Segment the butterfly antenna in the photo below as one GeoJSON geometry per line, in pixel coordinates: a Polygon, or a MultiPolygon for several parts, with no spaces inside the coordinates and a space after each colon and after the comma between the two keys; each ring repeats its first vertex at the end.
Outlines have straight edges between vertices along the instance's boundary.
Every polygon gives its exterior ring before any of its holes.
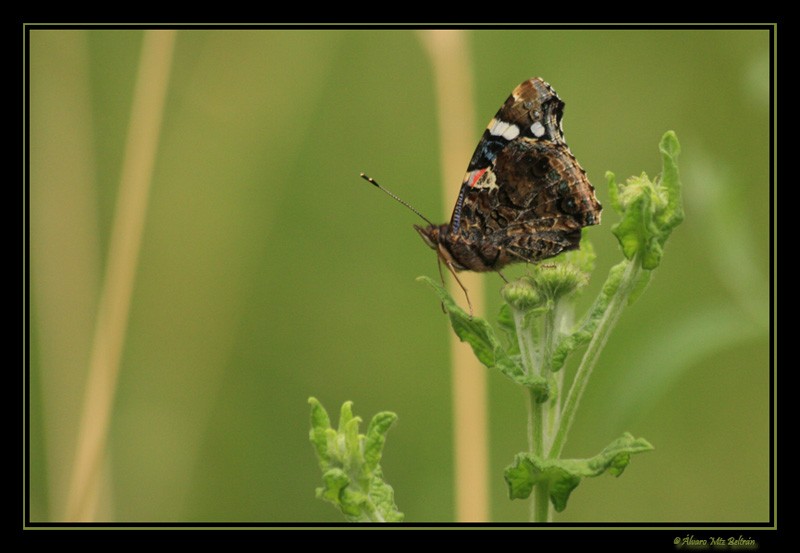
{"type": "Polygon", "coordinates": [[[383,187],[373,179],[362,172],[360,175],[363,179],[367,181],[409,209],[421,218],[431,226],[438,226],[433,223],[416,209],[408,203],[400,198],[390,191],[383,187]]]}

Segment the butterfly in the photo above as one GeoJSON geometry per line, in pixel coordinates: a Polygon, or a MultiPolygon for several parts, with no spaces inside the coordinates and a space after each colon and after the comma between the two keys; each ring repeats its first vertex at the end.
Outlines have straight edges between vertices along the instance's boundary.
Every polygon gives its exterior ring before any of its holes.
{"type": "MultiPolygon", "coordinates": [[[[549,84],[540,78],[531,78],[517,86],[485,129],[468,166],[449,223],[414,227],[428,245],[437,252],[439,260],[447,266],[463,289],[456,272],[466,270],[481,272],[498,271],[510,263],[540,261],[579,247],[582,227],[600,224],[602,207],[586,174],[565,142],[562,125],[564,103],[549,84]]],[[[373,180],[362,174],[364,178],[378,186],[373,180]]]]}

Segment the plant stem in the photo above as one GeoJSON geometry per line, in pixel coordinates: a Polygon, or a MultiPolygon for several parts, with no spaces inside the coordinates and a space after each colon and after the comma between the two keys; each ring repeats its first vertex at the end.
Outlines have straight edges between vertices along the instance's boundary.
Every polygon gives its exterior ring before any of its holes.
{"type": "Polygon", "coordinates": [[[549,522],[551,513],[549,499],[548,483],[542,482],[535,486],[533,495],[534,497],[533,501],[534,509],[532,520],[532,522],[549,522]]]}
{"type": "Polygon", "coordinates": [[[577,371],[562,411],[557,431],[548,455],[550,459],[559,458],[566,443],[567,435],[574,420],[580,400],[584,392],[592,371],[607,340],[628,301],[631,293],[637,284],[642,273],[640,254],[632,260],[627,262],[622,278],[599,323],[583,357],[577,371]]]}
{"type": "MultiPolygon", "coordinates": [[[[521,311],[514,310],[515,324],[518,330],[517,334],[523,366],[526,374],[530,376],[540,372],[537,366],[536,352],[531,339],[530,325],[526,321],[525,315],[521,311]]],[[[529,388],[527,396],[527,407],[528,415],[527,419],[528,449],[530,453],[538,453],[543,451],[544,444],[541,405],[536,402],[535,394],[529,388]]]]}
{"type": "MultiPolygon", "coordinates": [[[[546,312],[542,320],[542,329],[540,343],[541,361],[541,375],[549,379],[552,375],[552,358],[558,337],[558,330],[556,324],[557,320],[557,311],[558,305],[554,305],[552,309],[546,312]]],[[[553,407],[557,405],[556,398],[552,397],[547,401],[547,406],[542,408],[544,441],[541,448],[538,453],[543,457],[548,449],[553,437],[552,415],[554,411],[553,407]]]]}
{"type": "MultiPolygon", "coordinates": [[[[552,364],[551,360],[557,338],[555,309],[549,309],[541,319],[538,348],[534,348],[531,328],[523,313],[513,310],[523,365],[527,374],[549,378],[552,364]],[[537,350],[539,355],[534,354],[537,350]]],[[[529,389],[527,396],[528,424],[528,450],[533,455],[543,457],[550,440],[552,429],[548,423],[554,401],[550,400],[547,407],[537,400],[535,392],[529,389]]],[[[547,485],[543,482],[537,485],[531,497],[530,518],[531,522],[547,522],[550,517],[550,508],[547,485]]]]}
{"type": "MultiPolygon", "coordinates": [[[[545,443],[544,410],[542,404],[536,401],[536,394],[528,388],[527,399],[527,427],[528,449],[532,455],[542,455],[545,450],[545,443]]],[[[515,322],[523,367],[528,376],[543,373],[542,367],[537,365],[536,349],[533,344],[530,323],[526,321],[525,313],[516,309],[512,309],[515,322]]],[[[530,521],[542,521],[542,501],[539,494],[532,494],[530,508],[530,521]]],[[[545,509],[544,516],[544,522],[548,514],[547,505],[547,499],[545,493],[544,502],[545,509]]]]}
{"type": "MultiPolygon", "coordinates": [[[[529,452],[533,455],[542,456],[545,450],[545,429],[544,420],[545,410],[542,403],[536,402],[536,395],[530,388],[527,395],[528,415],[528,438],[529,452]]],[[[547,494],[546,483],[543,482],[535,486],[535,493],[531,495],[530,510],[530,522],[547,522],[549,515],[549,506],[547,494]]]]}
{"type": "MultiPolygon", "coordinates": [[[[556,316],[556,304],[544,314],[541,321],[540,344],[539,350],[540,354],[540,375],[549,379],[552,373],[552,357],[557,339],[556,316]]],[[[555,399],[551,397],[547,403],[547,409],[543,403],[538,403],[537,417],[539,421],[539,441],[535,454],[543,458],[552,437],[552,428],[550,424],[551,407],[556,404],[555,399]]],[[[536,485],[533,500],[535,507],[533,522],[549,522],[551,514],[548,490],[548,484],[544,481],[536,485]]]]}
{"type": "MultiPolygon", "coordinates": [[[[532,390],[528,389],[526,394],[527,420],[527,432],[528,450],[531,454],[535,454],[537,450],[536,441],[537,435],[541,435],[541,425],[536,423],[540,418],[537,413],[537,404],[532,390]]],[[[537,503],[535,495],[531,495],[529,506],[529,519],[532,523],[537,520],[537,503]]]]}

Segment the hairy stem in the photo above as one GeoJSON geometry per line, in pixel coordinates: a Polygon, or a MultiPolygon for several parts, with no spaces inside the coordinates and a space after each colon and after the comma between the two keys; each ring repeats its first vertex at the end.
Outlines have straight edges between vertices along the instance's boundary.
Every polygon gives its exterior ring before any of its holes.
{"type": "Polygon", "coordinates": [[[575,417],[580,400],[588,383],[591,373],[612,330],[619,318],[625,306],[642,273],[640,257],[638,254],[634,259],[628,262],[618,287],[601,318],[579,366],[564,405],[557,431],[548,455],[550,459],[559,458],[565,445],[567,436],[575,417]]]}
{"type": "MultiPolygon", "coordinates": [[[[514,315],[523,366],[528,376],[540,376],[546,378],[550,376],[552,364],[551,359],[557,339],[556,314],[554,309],[549,309],[540,321],[541,326],[539,334],[538,347],[534,347],[532,329],[522,312],[514,309],[514,315]]],[[[527,396],[528,424],[528,449],[531,454],[542,457],[545,453],[551,437],[552,429],[549,423],[553,399],[549,401],[547,406],[538,400],[533,390],[529,389],[527,396]]],[[[550,507],[548,496],[547,484],[543,482],[538,484],[530,500],[530,521],[535,522],[547,522],[550,518],[550,507]]]]}
{"type": "MultiPolygon", "coordinates": [[[[542,404],[537,402],[536,395],[533,390],[527,389],[527,424],[528,450],[531,454],[540,455],[544,452],[545,444],[544,410],[542,404]]],[[[541,363],[537,363],[536,349],[533,342],[530,325],[522,311],[513,308],[513,312],[523,367],[527,376],[539,375],[543,372],[541,363]]],[[[530,521],[541,521],[541,500],[537,494],[532,494],[530,505],[530,521]]],[[[544,505],[547,512],[547,501],[545,496],[544,505]]]]}

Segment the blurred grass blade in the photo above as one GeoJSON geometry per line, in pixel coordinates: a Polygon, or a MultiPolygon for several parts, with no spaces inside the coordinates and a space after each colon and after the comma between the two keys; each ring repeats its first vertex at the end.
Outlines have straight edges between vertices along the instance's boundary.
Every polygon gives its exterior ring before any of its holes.
{"type": "MultiPolygon", "coordinates": [[[[477,136],[474,117],[473,80],[470,69],[472,64],[466,39],[466,33],[458,30],[421,30],[419,36],[431,62],[436,90],[436,111],[438,116],[445,216],[449,218],[451,206],[459,191],[465,162],[473,152],[477,136]]],[[[485,372],[468,347],[451,335],[451,371],[454,423],[454,479],[457,522],[489,520],[488,497],[488,456],[486,378],[485,372]]],[[[481,274],[464,271],[459,277],[469,292],[476,317],[483,315],[485,299],[481,274]]],[[[452,295],[462,292],[451,278],[450,283],[452,295]]]]}
{"type": "Polygon", "coordinates": [[[105,272],[98,308],[88,376],[65,517],[69,521],[91,521],[96,517],[90,498],[97,489],[105,454],[106,443],[121,354],[124,342],[152,176],[156,155],[176,33],[172,31],[146,31],[144,38],[131,111],[130,123],[105,272]]]}
{"type": "Polygon", "coordinates": [[[81,396],[85,384],[100,276],[100,244],[98,229],[96,159],[92,133],[94,124],[91,102],[88,32],[62,30],[35,32],[30,41],[30,213],[29,224],[31,368],[30,406],[31,418],[31,520],[49,520],[64,513],[71,463],[64,461],[73,457],[81,396]]]}

